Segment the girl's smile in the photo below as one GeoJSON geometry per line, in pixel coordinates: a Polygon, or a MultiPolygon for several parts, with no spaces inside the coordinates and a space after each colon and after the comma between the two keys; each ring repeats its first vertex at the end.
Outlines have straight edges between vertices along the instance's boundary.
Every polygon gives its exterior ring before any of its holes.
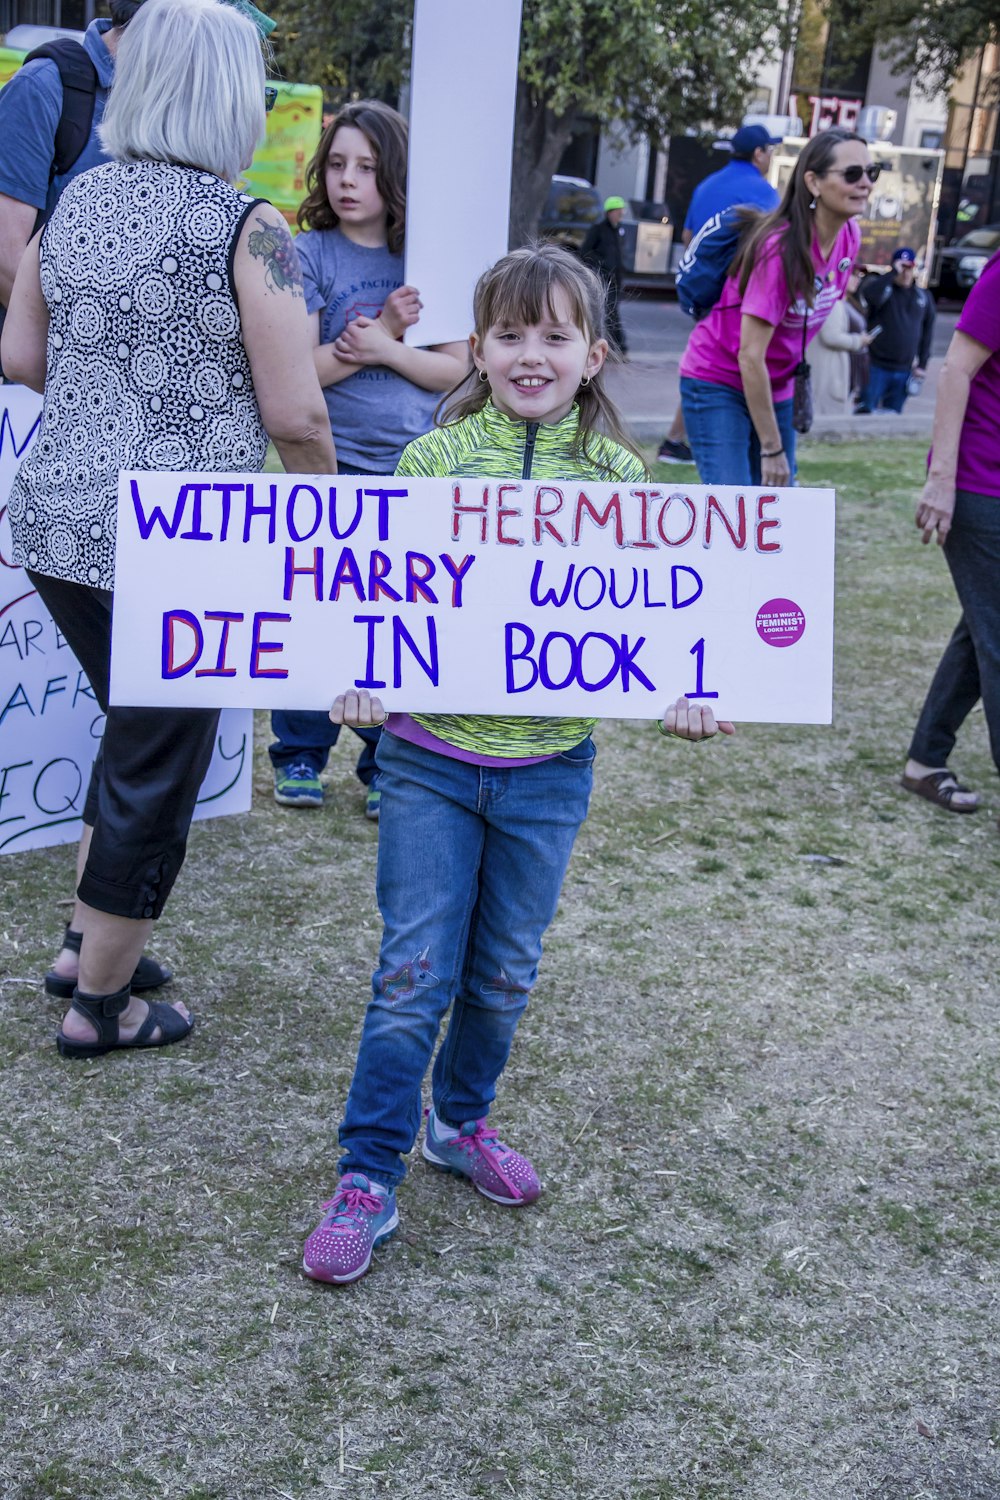
{"type": "Polygon", "coordinates": [[[481,341],[473,334],[470,341],[476,366],[487,373],[495,406],[510,418],[555,424],[568,414],[583,380],[599,372],[607,353],[607,343],[603,338],[590,343],[572,318],[568,296],[560,287],[553,292],[552,303],[538,323],[516,321],[491,327],[481,341]]]}

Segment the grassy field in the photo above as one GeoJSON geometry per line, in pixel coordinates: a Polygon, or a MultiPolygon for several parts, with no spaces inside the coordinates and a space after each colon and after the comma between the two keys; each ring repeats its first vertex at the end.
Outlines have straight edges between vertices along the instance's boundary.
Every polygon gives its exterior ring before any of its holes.
{"type": "Polygon", "coordinates": [[[372,892],[377,831],[365,822],[349,744],[335,750],[322,812],[292,812],[275,806],[260,715],[252,813],[195,827],[189,860],[154,943],[200,1022],[191,1042],[162,1052],[66,1065],[51,1043],[60,1010],[39,988],[65,916],[73,869],[70,848],[9,856],[0,861],[0,1127],[4,1167],[0,1214],[0,1492],[6,1500],[319,1500],[319,1496],[651,1500],[998,1500],[1000,1392],[997,954],[998,796],[981,712],[968,724],[955,764],[985,800],[976,817],[949,817],[897,789],[909,731],[957,611],[942,557],[919,546],[911,518],[923,457],[916,443],[806,448],[801,480],[839,487],[836,714],[833,728],[742,727],[735,741],[703,748],[665,742],[644,722],[603,725],[592,815],[579,840],[536,990],[498,1099],[496,1122],[536,1162],[547,1189],[533,1210],[505,1212],[416,1160],[400,1195],[401,1231],[354,1289],[326,1289],[301,1276],[301,1245],[335,1179],[335,1139],[380,930],[372,892]]]}

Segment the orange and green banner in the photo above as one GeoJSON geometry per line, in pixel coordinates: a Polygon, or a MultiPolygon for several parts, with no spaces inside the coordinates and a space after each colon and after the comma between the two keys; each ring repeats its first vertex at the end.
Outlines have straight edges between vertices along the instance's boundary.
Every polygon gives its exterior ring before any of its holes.
{"type": "Polygon", "coordinates": [[[0,85],[5,84],[19,68],[26,54],[23,50],[0,47],[0,85]]]}
{"type": "Polygon", "coordinates": [[[306,194],[305,173],[319,140],[323,123],[323,94],[318,86],[278,82],[277,101],[267,117],[266,139],[258,148],[244,180],[245,189],[272,202],[293,226],[296,213],[306,194]]]}

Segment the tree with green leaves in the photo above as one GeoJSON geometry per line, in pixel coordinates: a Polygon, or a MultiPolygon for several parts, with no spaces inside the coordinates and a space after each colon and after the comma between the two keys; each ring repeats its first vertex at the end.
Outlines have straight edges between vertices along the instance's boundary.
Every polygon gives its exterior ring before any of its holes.
{"type": "Polygon", "coordinates": [[[278,75],[287,81],[321,85],[328,106],[334,109],[353,99],[373,97],[395,105],[409,66],[409,40],[413,0],[285,0],[261,0],[278,26],[271,38],[278,75]]]}
{"type": "MultiPolygon", "coordinates": [[[[960,72],[988,43],[1000,44],[1000,8],[995,0],[918,0],[868,0],[863,8],[851,7],[853,13],[845,17],[844,0],[831,0],[829,11],[832,20],[845,19],[852,35],[860,41],[881,44],[896,65],[896,71],[915,75],[926,89],[947,91],[960,72]]],[[[991,79],[994,94],[1000,86],[1000,73],[991,79]]]]}
{"type": "Polygon", "coordinates": [[[687,129],[738,125],[761,60],[788,42],[781,32],[783,9],[763,0],[681,0],[668,6],[660,0],[631,0],[627,6],[607,0],[525,0],[515,135],[515,169],[512,202],[512,242],[519,243],[534,233],[550,181],[580,115],[596,117],[601,123],[620,122],[633,139],[648,135],[654,142],[687,129]]]}
{"type": "MultiPolygon", "coordinates": [[[[628,135],[658,140],[686,130],[738,124],[761,58],[788,44],[786,10],[767,0],[653,0],[524,0],[514,151],[512,243],[521,243],[536,231],[551,177],[583,116],[623,124],[628,135]]],[[[331,104],[368,94],[393,101],[408,69],[407,42],[412,15],[411,0],[354,0],[349,4],[318,0],[273,0],[269,11],[280,24],[272,39],[282,76],[292,80],[321,83],[331,104]]],[[[470,57],[469,67],[489,67],[489,58],[470,57]]]]}

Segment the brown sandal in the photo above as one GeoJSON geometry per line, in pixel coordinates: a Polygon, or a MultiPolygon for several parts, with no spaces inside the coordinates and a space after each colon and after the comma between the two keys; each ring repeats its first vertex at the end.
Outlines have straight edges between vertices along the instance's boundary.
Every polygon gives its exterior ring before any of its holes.
{"type": "Polygon", "coordinates": [[[945,769],[929,773],[923,777],[911,777],[904,774],[901,778],[901,784],[903,788],[924,798],[945,810],[957,813],[972,813],[978,810],[978,795],[959,783],[951,771],[945,769]],[[970,793],[977,798],[975,802],[968,804],[955,804],[954,799],[956,793],[970,793]]]}

